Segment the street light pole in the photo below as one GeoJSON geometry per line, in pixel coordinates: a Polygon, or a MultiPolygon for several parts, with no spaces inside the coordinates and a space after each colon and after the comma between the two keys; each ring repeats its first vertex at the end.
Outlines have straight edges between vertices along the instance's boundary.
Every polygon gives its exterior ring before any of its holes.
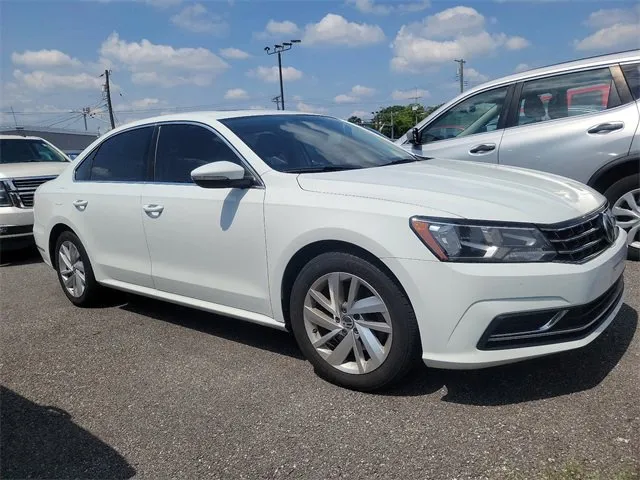
{"type": "Polygon", "coordinates": [[[282,44],[278,44],[274,45],[273,50],[268,46],[264,48],[265,52],[269,55],[277,54],[278,58],[279,81],[280,85],[280,103],[283,111],[285,110],[284,97],[283,87],[282,66],[281,53],[287,51],[291,49],[294,43],[300,43],[302,40],[292,40],[289,42],[283,42],[282,44]]]}

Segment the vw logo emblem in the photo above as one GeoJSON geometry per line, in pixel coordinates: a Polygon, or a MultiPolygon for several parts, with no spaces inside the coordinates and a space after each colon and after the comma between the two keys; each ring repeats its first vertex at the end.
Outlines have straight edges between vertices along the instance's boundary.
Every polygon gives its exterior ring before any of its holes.
{"type": "Polygon", "coordinates": [[[603,212],[602,217],[602,221],[604,233],[605,237],[610,244],[614,243],[615,239],[615,235],[616,223],[614,218],[609,209],[608,211],[603,212]]]}

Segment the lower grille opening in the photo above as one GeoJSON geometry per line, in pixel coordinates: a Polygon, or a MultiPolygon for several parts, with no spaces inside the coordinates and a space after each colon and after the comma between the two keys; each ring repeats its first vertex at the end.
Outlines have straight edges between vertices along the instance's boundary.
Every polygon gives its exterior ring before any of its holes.
{"type": "Polygon", "coordinates": [[[581,339],[587,336],[599,327],[615,308],[623,294],[624,286],[624,281],[622,275],[604,294],[589,303],[564,309],[554,309],[506,314],[496,317],[485,331],[476,347],[481,350],[492,350],[505,349],[544,345],[581,339]]]}

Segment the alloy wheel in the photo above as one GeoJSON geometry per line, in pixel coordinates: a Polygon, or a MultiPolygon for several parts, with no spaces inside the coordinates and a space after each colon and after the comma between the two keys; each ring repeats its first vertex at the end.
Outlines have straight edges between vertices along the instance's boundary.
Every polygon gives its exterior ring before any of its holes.
{"type": "Polygon", "coordinates": [[[627,231],[628,237],[627,242],[630,247],[640,249],[640,188],[639,188],[626,193],[616,201],[612,209],[612,212],[616,219],[618,225],[627,231]]]}
{"type": "Polygon", "coordinates": [[[307,335],[317,353],[328,363],[338,370],[353,374],[363,374],[371,372],[382,365],[389,353],[392,341],[392,325],[388,309],[384,301],[371,285],[358,276],[343,272],[334,272],[322,276],[313,283],[305,297],[303,318],[307,335]]]}
{"type": "Polygon", "coordinates": [[[68,293],[74,297],[79,298],[84,292],[86,287],[85,268],[78,250],[76,246],[70,241],[64,241],[61,245],[59,251],[59,260],[58,264],[59,270],[64,286],[68,293]]]}

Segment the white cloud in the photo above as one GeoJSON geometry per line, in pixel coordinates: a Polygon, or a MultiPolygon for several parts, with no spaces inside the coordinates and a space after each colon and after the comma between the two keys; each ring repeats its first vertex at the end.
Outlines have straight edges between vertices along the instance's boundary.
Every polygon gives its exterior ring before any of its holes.
{"type": "Polygon", "coordinates": [[[166,104],[166,102],[157,98],[143,98],[141,99],[135,100],[129,103],[119,103],[113,107],[115,111],[123,111],[123,112],[135,110],[145,110],[151,107],[159,107],[166,104]]]}
{"type": "Polygon", "coordinates": [[[303,99],[303,97],[299,95],[295,95],[291,98],[295,101],[298,102],[298,101],[302,101],[303,99]]]}
{"type": "Polygon", "coordinates": [[[464,77],[465,81],[469,81],[471,83],[480,83],[485,82],[490,78],[486,75],[482,74],[473,68],[472,67],[468,67],[464,69],[464,77]]]}
{"type": "Polygon", "coordinates": [[[365,96],[370,96],[374,94],[375,93],[375,89],[373,88],[367,87],[360,85],[355,85],[351,90],[352,94],[360,97],[365,96]]]}
{"type": "Polygon", "coordinates": [[[529,64],[525,63],[520,63],[515,67],[514,72],[518,73],[521,72],[528,70],[531,68],[529,64]]]}
{"type": "Polygon", "coordinates": [[[138,42],[128,42],[119,38],[118,34],[114,32],[103,43],[100,49],[100,54],[107,59],[125,65],[132,73],[132,82],[141,85],[157,85],[167,87],[178,85],[191,84],[198,86],[206,86],[211,84],[215,78],[230,67],[227,63],[208,49],[202,48],[177,48],[167,45],[154,44],[145,39],[138,42]]]}
{"type": "MultiPolygon", "coordinates": [[[[271,67],[260,66],[255,69],[251,70],[247,73],[248,76],[258,78],[266,82],[274,83],[279,81],[279,74],[278,67],[275,66],[271,67]]],[[[282,67],[282,75],[283,81],[295,81],[301,79],[303,76],[303,72],[293,67],[282,67]]]]}
{"type": "Polygon", "coordinates": [[[526,39],[522,37],[518,36],[514,36],[506,39],[505,46],[510,50],[519,50],[530,46],[530,42],[526,39]]]}
{"type": "Polygon", "coordinates": [[[422,98],[426,98],[430,97],[430,93],[428,90],[420,89],[413,89],[409,90],[394,90],[391,95],[393,100],[413,100],[417,97],[422,98]]]}
{"type": "Polygon", "coordinates": [[[225,58],[229,59],[242,60],[250,58],[251,56],[250,54],[240,49],[234,48],[224,48],[219,51],[220,55],[225,58]]]}
{"type": "MultiPolygon", "coordinates": [[[[86,73],[70,74],[60,74],[44,71],[36,71],[25,73],[20,70],[14,70],[13,75],[17,82],[24,85],[29,88],[40,91],[56,89],[92,90],[102,90],[103,80],[96,75],[90,75],[86,73]]],[[[112,84],[113,89],[120,88],[112,84]]]]}
{"type": "Polygon", "coordinates": [[[348,94],[341,94],[333,98],[335,103],[352,103],[356,102],[362,98],[360,97],[365,97],[373,95],[375,93],[375,89],[368,87],[360,85],[355,85],[348,94]]]}
{"type": "Polygon", "coordinates": [[[248,99],[249,97],[248,93],[244,90],[239,88],[233,88],[235,89],[230,89],[225,93],[224,98],[225,99],[231,100],[248,99]]]}
{"type": "Polygon", "coordinates": [[[171,22],[175,25],[186,30],[196,33],[206,33],[219,35],[223,35],[227,33],[229,28],[228,25],[220,16],[211,14],[206,7],[199,3],[188,6],[178,13],[171,17],[171,22]]]}
{"type": "Polygon", "coordinates": [[[421,72],[427,67],[451,61],[458,58],[468,59],[473,57],[492,53],[502,47],[511,50],[516,50],[527,47],[530,43],[525,38],[517,36],[511,37],[503,33],[494,34],[487,32],[485,28],[486,24],[485,17],[471,7],[458,6],[447,9],[425,18],[420,22],[416,22],[402,26],[398,32],[392,45],[395,55],[390,62],[392,70],[403,72],[421,72]]]}
{"type": "Polygon", "coordinates": [[[323,107],[310,105],[302,102],[298,102],[296,105],[296,108],[298,111],[310,113],[326,113],[327,109],[323,107]]]}
{"type": "Polygon", "coordinates": [[[158,8],[166,8],[179,5],[181,4],[183,0],[140,0],[147,4],[151,5],[158,8]]]}
{"type": "MultiPolygon", "coordinates": [[[[255,33],[254,34],[255,38],[264,39],[279,36],[284,36],[284,37],[296,35],[300,30],[298,26],[294,22],[286,20],[282,21],[278,21],[270,19],[267,24],[264,31],[255,33]]],[[[290,40],[285,38],[280,40],[290,40]]]]}
{"type": "Polygon", "coordinates": [[[359,100],[357,99],[359,98],[350,95],[342,94],[335,97],[334,100],[335,103],[353,103],[359,100]]]}
{"type": "Polygon", "coordinates": [[[259,105],[252,105],[247,108],[250,110],[265,110],[267,109],[263,106],[259,105]]]}
{"type": "Polygon", "coordinates": [[[45,49],[37,51],[30,51],[28,50],[22,53],[14,52],[11,56],[12,62],[17,65],[21,65],[30,68],[63,67],[77,67],[83,65],[80,61],[58,50],[48,50],[45,49]]]}
{"type": "Polygon", "coordinates": [[[367,13],[379,15],[388,15],[395,12],[416,12],[421,11],[430,7],[432,3],[428,0],[422,0],[409,3],[383,4],[377,3],[377,0],[347,0],[347,3],[351,4],[362,13],[367,13]]]}
{"type": "Polygon", "coordinates": [[[329,12],[319,23],[306,25],[303,40],[303,45],[327,44],[354,47],[379,43],[385,39],[384,33],[380,27],[376,25],[362,24],[347,21],[344,17],[329,12]]]}
{"type": "Polygon", "coordinates": [[[640,47],[640,3],[633,8],[623,9],[618,8],[610,9],[602,9],[592,13],[585,23],[589,26],[600,29],[581,40],[574,40],[574,47],[578,50],[582,51],[587,50],[607,50],[619,47],[631,47],[636,48],[640,47]]]}
{"type": "Polygon", "coordinates": [[[357,111],[353,111],[349,116],[349,117],[352,116],[358,117],[362,119],[362,118],[370,115],[370,112],[367,112],[363,110],[355,110],[357,111]]]}

